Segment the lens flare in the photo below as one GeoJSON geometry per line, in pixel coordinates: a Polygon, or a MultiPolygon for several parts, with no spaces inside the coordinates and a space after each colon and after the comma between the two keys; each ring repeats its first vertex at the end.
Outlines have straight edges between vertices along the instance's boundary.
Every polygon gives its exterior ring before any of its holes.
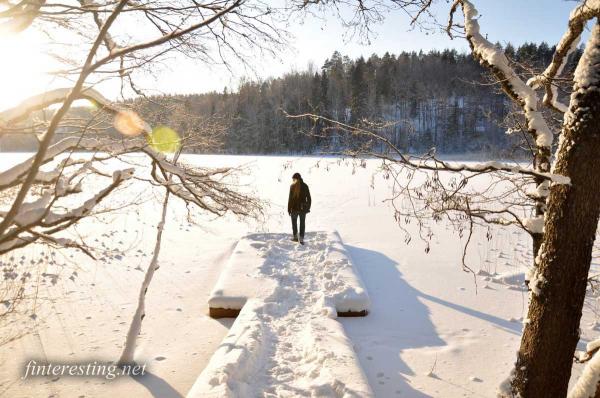
{"type": "Polygon", "coordinates": [[[181,146],[181,141],[179,135],[172,129],[166,126],[158,126],[152,130],[151,134],[147,135],[148,142],[151,147],[157,151],[163,153],[173,153],[179,150],[181,146]]]}
{"type": "Polygon", "coordinates": [[[137,113],[128,110],[119,112],[115,117],[114,122],[114,127],[122,134],[128,136],[136,136],[141,134],[144,130],[145,123],[137,113]]]}
{"type": "Polygon", "coordinates": [[[88,100],[87,103],[88,108],[93,111],[98,111],[100,108],[97,103],[96,101],[88,100]]]}

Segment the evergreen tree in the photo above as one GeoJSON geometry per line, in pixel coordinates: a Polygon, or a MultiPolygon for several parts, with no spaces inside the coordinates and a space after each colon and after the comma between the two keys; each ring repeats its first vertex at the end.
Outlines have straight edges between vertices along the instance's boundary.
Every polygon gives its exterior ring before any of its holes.
{"type": "MultiPolygon", "coordinates": [[[[382,132],[403,150],[428,150],[434,145],[439,152],[479,151],[484,149],[499,152],[512,148],[516,142],[493,122],[502,120],[510,110],[508,103],[488,83],[487,72],[468,55],[451,49],[441,51],[386,53],[382,56],[373,55],[367,60],[361,57],[353,61],[336,50],[318,71],[310,70],[292,73],[262,82],[242,81],[236,91],[224,88],[222,92],[191,95],[166,95],[136,100],[145,117],[153,124],[168,124],[182,131],[193,127],[186,119],[185,114],[221,116],[231,120],[224,142],[225,151],[237,153],[311,152],[325,145],[325,141],[308,137],[305,132],[313,126],[311,120],[287,118],[282,110],[290,114],[314,113],[347,123],[359,123],[363,119],[394,122],[382,132]],[[154,102],[166,103],[167,107],[157,107],[154,102]]],[[[510,59],[536,67],[547,63],[554,50],[546,44],[527,43],[517,48],[508,43],[504,50],[510,59]]],[[[571,73],[582,51],[577,49],[568,63],[566,73],[571,73]]],[[[317,133],[323,133],[325,125],[322,121],[314,127],[317,133]]],[[[20,142],[23,149],[30,149],[31,143],[20,142]]],[[[569,94],[559,89],[559,93],[563,98],[569,94]]]]}
{"type": "Polygon", "coordinates": [[[360,57],[353,66],[351,72],[351,102],[350,100],[351,123],[355,124],[357,123],[368,115],[368,86],[365,78],[366,66],[364,59],[360,57]]]}

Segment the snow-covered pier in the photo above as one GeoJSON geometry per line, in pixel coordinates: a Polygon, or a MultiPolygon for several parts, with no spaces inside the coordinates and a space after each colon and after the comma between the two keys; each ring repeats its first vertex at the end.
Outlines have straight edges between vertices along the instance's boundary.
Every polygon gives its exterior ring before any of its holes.
{"type": "Polygon", "coordinates": [[[365,288],[337,232],[317,232],[308,234],[308,246],[301,246],[289,240],[289,234],[260,233],[248,235],[239,241],[209,298],[210,315],[215,318],[226,317],[235,317],[250,298],[266,299],[270,297],[279,297],[281,293],[278,288],[288,287],[300,289],[304,287],[323,300],[324,309],[335,310],[338,316],[364,316],[368,313],[370,302],[365,288]]]}
{"type": "Polygon", "coordinates": [[[369,297],[337,232],[308,234],[306,247],[290,241],[287,234],[252,234],[239,241],[210,298],[209,303],[213,315],[239,315],[231,329],[188,394],[188,398],[203,397],[246,397],[273,394],[277,396],[372,397],[373,393],[360,366],[351,342],[344,333],[342,325],[334,318],[341,315],[367,315],[369,308],[369,297]]]}

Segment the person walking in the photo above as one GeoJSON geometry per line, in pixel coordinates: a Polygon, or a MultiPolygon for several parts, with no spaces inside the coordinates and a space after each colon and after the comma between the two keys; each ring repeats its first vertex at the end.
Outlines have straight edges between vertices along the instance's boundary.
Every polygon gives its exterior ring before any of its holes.
{"type": "Polygon", "coordinates": [[[310,212],[311,204],[311,197],[308,185],[303,180],[299,173],[295,173],[292,177],[293,181],[290,187],[288,202],[288,213],[291,218],[292,222],[293,236],[292,240],[304,245],[305,223],[306,214],[310,212]],[[298,217],[300,220],[300,229],[298,232],[298,217]]]}

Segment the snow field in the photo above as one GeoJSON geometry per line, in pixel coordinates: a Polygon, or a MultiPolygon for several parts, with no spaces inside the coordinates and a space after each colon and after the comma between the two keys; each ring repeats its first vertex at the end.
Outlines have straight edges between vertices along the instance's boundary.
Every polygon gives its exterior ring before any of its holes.
{"type": "MultiPolygon", "coordinates": [[[[188,221],[186,209],[176,199],[170,208],[158,270],[147,294],[147,314],[143,324],[135,360],[148,364],[149,374],[143,379],[123,378],[116,380],[72,378],[21,380],[23,363],[34,357],[57,361],[116,360],[120,354],[140,286],[152,252],[162,191],[137,193],[136,185],[113,196],[118,203],[129,197],[158,198],[101,220],[94,218],[77,229],[109,253],[95,262],[78,253],[42,250],[25,252],[26,262],[55,257],[54,264],[31,265],[29,271],[49,280],[40,286],[35,319],[21,317],[15,325],[29,328],[33,333],[0,347],[0,397],[22,398],[60,396],[163,398],[184,398],[211,359],[234,323],[232,319],[210,319],[207,302],[239,239],[251,233],[279,233],[292,231],[286,207],[292,172],[300,172],[312,190],[313,208],[307,219],[307,232],[336,229],[344,239],[344,247],[354,262],[371,300],[368,317],[342,318],[327,323],[343,326],[376,398],[495,397],[497,387],[510,374],[519,344],[522,322],[526,316],[528,294],[521,282],[532,262],[531,241],[525,231],[493,227],[489,238],[485,228],[475,228],[466,262],[478,273],[476,287],[473,275],[461,271],[460,260],[465,239],[445,220],[432,224],[431,250],[426,254],[416,223],[402,224],[414,239],[407,245],[387,199],[391,194],[390,182],[375,172],[381,162],[369,159],[364,169],[345,159],[322,157],[183,155],[184,160],[208,167],[246,166],[248,172],[239,179],[243,189],[269,201],[264,220],[240,220],[229,216],[219,219],[194,211],[194,221],[188,221]],[[74,270],[79,274],[73,281],[69,277],[74,270]],[[50,283],[59,274],[57,284],[50,283]]],[[[587,342],[597,340],[600,327],[600,293],[590,291],[584,308],[579,349],[585,351],[587,342]]],[[[25,154],[3,154],[0,170],[24,158],[25,154]]],[[[3,264],[20,263],[22,252],[0,257],[3,264]]],[[[594,249],[592,275],[600,273],[600,251],[594,249]]],[[[474,189],[487,189],[491,182],[481,178],[469,185],[474,189]]],[[[276,336],[288,340],[303,353],[299,332],[293,338],[276,336]]],[[[581,374],[584,365],[574,364],[572,382],[581,374]]],[[[314,243],[309,233],[307,249],[314,243]]]]}

